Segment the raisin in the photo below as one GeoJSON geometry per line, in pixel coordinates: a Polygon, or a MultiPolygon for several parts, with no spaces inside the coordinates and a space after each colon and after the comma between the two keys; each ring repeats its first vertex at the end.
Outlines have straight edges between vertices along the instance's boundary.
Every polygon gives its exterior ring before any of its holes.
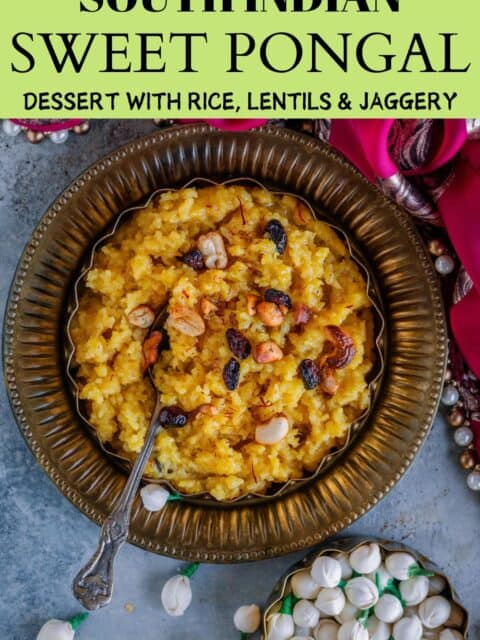
{"type": "Polygon", "coordinates": [[[332,344],[332,348],[327,352],[323,358],[324,363],[331,368],[343,368],[349,365],[356,353],[356,350],[352,338],[337,326],[333,325],[327,325],[325,328],[330,338],[330,344],[332,344]]]}
{"type": "Polygon", "coordinates": [[[265,301],[274,303],[280,307],[285,307],[288,309],[292,309],[292,302],[289,295],[281,291],[276,289],[270,288],[265,291],[264,297],[265,301]]]}
{"type": "Polygon", "coordinates": [[[240,364],[235,358],[231,358],[226,364],[223,369],[223,377],[225,384],[228,389],[232,391],[236,389],[239,383],[240,371],[240,364]]]}
{"type": "Polygon", "coordinates": [[[303,359],[298,368],[300,376],[301,376],[304,383],[305,389],[310,390],[316,388],[319,384],[321,379],[320,370],[316,362],[310,359],[303,359]]]}
{"type": "Polygon", "coordinates": [[[249,341],[242,333],[235,329],[229,328],[226,332],[226,336],[229,347],[231,351],[235,356],[241,360],[246,359],[250,355],[251,351],[251,346],[249,341]]]}
{"type": "Polygon", "coordinates": [[[161,426],[180,427],[184,427],[188,420],[188,415],[179,407],[175,405],[165,407],[160,411],[159,418],[159,422],[161,426]]]}
{"type": "Polygon", "coordinates": [[[205,266],[203,256],[199,249],[193,249],[183,254],[183,255],[178,258],[180,261],[194,269],[196,271],[201,271],[205,269],[205,266]]]}
{"type": "Polygon", "coordinates": [[[284,253],[287,245],[287,235],[283,226],[279,220],[273,219],[267,223],[265,228],[265,232],[275,244],[278,253],[281,255],[284,253]]]}

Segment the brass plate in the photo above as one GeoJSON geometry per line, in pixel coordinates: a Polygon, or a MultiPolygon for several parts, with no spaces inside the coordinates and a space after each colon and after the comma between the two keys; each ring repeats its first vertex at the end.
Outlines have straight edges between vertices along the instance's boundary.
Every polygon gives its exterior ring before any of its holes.
{"type": "Polygon", "coordinates": [[[83,513],[100,524],[125,484],[125,474],[103,454],[81,423],[68,390],[62,346],[68,294],[88,250],[118,213],[147,197],[155,189],[180,186],[195,176],[222,180],[234,177],[254,177],[269,186],[298,194],[329,215],[332,222],[345,229],[363,255],[379,288],[387,324],[387,359],[382,384],[367,422],[346,452],[316,479],[290,494],[252,505],[197,504],[192,501],[175,502],[159,513],[146,513],[137,497],[133,509],[129,541],[152,551],[187,560],[219,562],[249,561],[285,554],[317,543],[341,530],[369,509],[391,489],[410,464],[429,431],[438,404],[446,358],[447,340],[441,295],[431,261],[408,216],[391,204],[344,160],[320,142],[282,128],[268,127],[249,133],[215,131],[206,125],[194,125],[162,131],[127,145],[90,167],[66,189],[41,219],[21,259],[11,289],[4,329],[4,370],[13,411],[21,431],[41,466],[64,494],[83,513]]]}

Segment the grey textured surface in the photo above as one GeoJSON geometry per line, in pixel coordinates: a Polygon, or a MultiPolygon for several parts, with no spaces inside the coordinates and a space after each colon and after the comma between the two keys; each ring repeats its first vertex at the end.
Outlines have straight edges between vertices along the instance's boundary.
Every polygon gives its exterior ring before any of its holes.
{"type": "MultiPolygon", "coordinates": [[[[66,618],[80,609],[70,592],[71,578],[96,544],[98,529],[66,500],[37,466],[14,424],[3,387],[0,392],[0,549],[1,596],[0,601],[0,640],[33,640],[43,621],[51,617],[66,618]]],[[[429,556],[448,573],[472,617],[471,639],[480,637],[480,586],[479,496],[467,490],[464,474],[456,463],[457,450],[445,421],[438,416],[428,440],[406,476],[379,505],[348,529],[349,534],[377,535],[402,541],[429,556]]],[[[150,554],[132,546],[123,549],[117,565],[116,591],[111,606],[91,615],[77,634],[78,640],[168,640],[180,638],[207,638],[211,640],[225,640],[238,637],[232,625],[232,614],[239,604],[264,601],[277,578],[300,554],[254,564],[230,566],[202,566],[193,581],[194,601],[184,618],[168,618],[159,602],[162,585],[177,569],[178,562],[150,554]],[[136,608],[130,614],[123,607],[130,602],[136,608]]],[[[94,122],[91,133],[84,137],[71,137],[65,145],[56,146],[47,141],[38,146],[29,145],[23,137],[12,139],[0,134],[0,210],[1,232],[0,270],[0,310],[2,314],[18,258],[37,221],[54,198],[79,172],[108,151],[155,128],[149,121],[94,122]]]]}

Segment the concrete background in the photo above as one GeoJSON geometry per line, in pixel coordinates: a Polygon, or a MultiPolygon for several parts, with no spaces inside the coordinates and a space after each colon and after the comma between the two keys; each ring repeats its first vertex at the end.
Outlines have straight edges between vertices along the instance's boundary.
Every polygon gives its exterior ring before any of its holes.
{"type": "MultiPolygon", "coordinates": [[[[69,589],[72,577],[97,544],[98,528],[76,510],[57,490],[36,464],[16,427],[2,386],[0,390],[0,585],[0,640],[33,640],[43,622],[51,617],[66,618],[80,610],[69,589]]],[[[449,574],[472,618],[471,638],[480,638],[480,589],[478,579],[480,568],[480,497],[467,489],[464,472],[459,469],[456,458],[458,451],[445,420],[438,416],[431,434],[407,475],[379,505],[348,529],[348,533],[386,537],[405,542],[429,556],[449,574]]],[[[111,606],[91,615],[77,633],[78,640],[165,640],[199,638],[225,640],[238,637],[232,625],[232,614],[241,603],[264,602],[277,579],[302,553],[254,564],[226,566],[202,566],[193,580],[194,600],[184,618],[170,618],[164,613],[160,600],[161,585],[178,569],[179,562],[150,554],[132,546],[125,546],[117,563],[116,591],[111,606]],[[131,614],[125,609],[126,602],[135,606],[131,614]]],[[[51,202],[79,172],[110,150],[154,129],[150,121],[95,122],[88,136],[71,136],[66,144],[57,146],[47,140],[37,146],[29,145],[23,136],[12,139],[0,133],[0,310],[2,317],[8,291],[17,261],[37,221],[51,202]]]]}

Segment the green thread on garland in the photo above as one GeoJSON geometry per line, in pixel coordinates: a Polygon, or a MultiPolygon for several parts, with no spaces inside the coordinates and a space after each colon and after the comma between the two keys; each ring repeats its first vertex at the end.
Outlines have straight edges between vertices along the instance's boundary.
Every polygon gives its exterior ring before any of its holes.
{"type": "Polygon", "coordinates": [[[352,578],[361,577],[362,574],[358,573],[357,571],[353,570],[352,573],[352,578]]]}
{"type": "Polygon", "coordinates": [[[82,613],[78,614],[70,619],[69,622],[73,630],[76,631],[81,624],[87,619],[89,615],[86,611],[82,613]]]}
{"type": "Polygon", "coordinates": [[[195,563],[191,563],[185,567],[181,570],[179,571],[180,575],[190,578],[195,574],[198,569],[200,565],[201,564],[197,562],[195,563]]]}
{"type": "Polygon", "coordinates": [[[283,598],[280,610],[280,613],[283,614],[292,615],[294,605],[300,600],[293,593],[289,593],[283,598]]]}
{"type": "Polygon", "coordinates": [[[357,615],[357,621],[365,628],[367,628],[368,618],[374,614],[374,607],[370,607],[370,608],[360,611],[357,615]]]}
{"type": "Polygon", "coordinates": [[[338,583],[338,587],[342,589],[346,589],[345,588],[347,584],[347,582],[346,580],[342,580],[338,583]]]}
{"type": "Polygon", "coordinates": [[[180,494],[175,492],[176,493],[171,493],[168,498],[167,501],[168,502],[180,501],[184,499],[183,498],[180,494]]]}
{"type": "Polygon", "coordinates": [[[418,565],[411,565],[408,570],[408,574],[409,578],[419,577],[420,576],[433,577],[435,574],[431,572],[424,569],[418,565]]]}
{"type": "Polygon", "coordinates": [[[248,634],[245,632],[241,632],[240,635],[240,640],[247,640],[247,638],[248,634]]]}
{"type": "Polygon", "coordinates": [[[380,579],[378,572],[375,572],[375,584],[379,593],[380,596],[383,595],[384,590],[381,588],[380,579]]]}
{"type": "Polygon", "coordinates": [[[407,605],[402,596],[398,588],[393,580],[394,579],[390,579],[384,591],[385,592],[390,594],[397,598],[400,602],[402,606],[403,609],[405,609],[407,605]]]}

